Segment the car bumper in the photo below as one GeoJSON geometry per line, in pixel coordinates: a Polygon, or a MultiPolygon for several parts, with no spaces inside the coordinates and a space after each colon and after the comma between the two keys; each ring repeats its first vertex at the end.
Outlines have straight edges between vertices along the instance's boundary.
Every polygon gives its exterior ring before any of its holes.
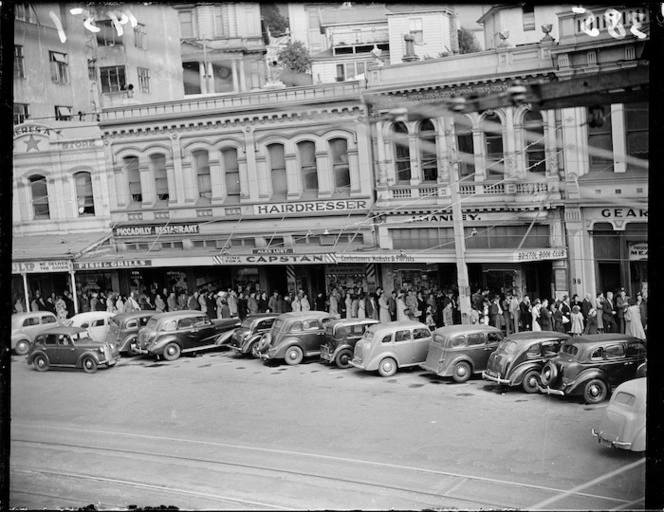
{"type": "Polygon", "coordinates": [[[424,363],[419,364],[419,367],[427,372],[432,373],[438,376],[446,376],[443,371],[440,370],[439,367],[433,367],[426,364],[426,362],[424,363]]]}
{"type": "Polygon", "coordinates": [[[492,381],[502,385],[506,385],[510,386],[512,385],[512,381],[508,379],[504,379],[500,377],[496,376],[490,374],[485,371],[482,372],[482,377],[483,379],[492,381]]]}
{"type": "Polygon", "coordinates": [[[365,365],[361,363],[355,362],[352,360],[348,361],[348,363],[353,367],[358,368],[363,370],[367,369],[365,365]]]}
{"type": "Polygon", "coordinates": [[[616,440],[610,440],[603,437],[601,432],[596,432],[594,428],[592,430],[592,435],[596,438],[598,443],[604,446],[615,448],[626,449],[628,450],[631,449],[632,443],[618,441],[616,440]]]}
{"type": "Polygon", "coordinates": [[[137,353],[138,354],[148,354],[149,352],[148,350],[140,347],[135,343],[131,343],[130,345],[131,349],[137,353]]]}
{"type": "Polygon", "coordinates": [[[541,393],[554,395],[563,396],[566,394],[564,391],[556,389],[552,389],[548,386],[544,387],[540,385],[538,385],[539,390],[541,393]]]}
{"type": "Polygon", "coordinates": [[[276,353],[277,351],[273,349],[272,349],[267,350],[262,352],[259,352],[259,358],[262,360],[275,359],[276,357],[276,353]]]}

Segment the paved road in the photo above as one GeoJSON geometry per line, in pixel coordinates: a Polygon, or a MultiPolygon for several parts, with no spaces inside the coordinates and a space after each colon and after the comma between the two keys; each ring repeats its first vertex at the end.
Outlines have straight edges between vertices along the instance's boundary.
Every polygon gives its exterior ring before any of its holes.
{"type": "Polygon", "coordinates": [[[12,424],[10,502],[12,507],[47,508],[79,507],[94,503],[101,509],[163,505],[202,509],[333,509],[528,508],[547,502],[547,508],[590,509],[643,509],[645,469],[641,455],[599,447],[589,434],[607,404],[588,406],[577,400],[500,390],[478,378],[461,385],[430,376],[418,369],[402,370],[390,379],[353,369],[341,370],[312,361],[298,366],[269,365],[222,350],[167,363],[145,358],[123,359],[116,367],[89,375],[73,370],[53,370],[41,374],[26,365],[24,357],[12,357],[12,424]],[[547,501],[575,488],[578,492],[554,502],[547,501]],[[577,487],[596,479],[600,482],[582,489],[577,487]]]}

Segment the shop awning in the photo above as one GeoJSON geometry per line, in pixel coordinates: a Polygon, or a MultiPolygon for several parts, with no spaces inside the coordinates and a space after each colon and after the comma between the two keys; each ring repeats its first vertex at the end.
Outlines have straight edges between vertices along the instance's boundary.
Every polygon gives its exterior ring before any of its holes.
{"type": "Polygon", "coordinates": [[[92,248],[103,241],[108,236],[108,232],[91,232],[61,235],[14,236],[12,240],[12,247],[13,273],[27,272],[64,271],[69,270],[68,265],[64,264],[83,252],[92,248]],[[54,261],[63,263],[54,266],[54,261]],[[52,262],[49,264],[42,264],[45,262],[52,262]]]}

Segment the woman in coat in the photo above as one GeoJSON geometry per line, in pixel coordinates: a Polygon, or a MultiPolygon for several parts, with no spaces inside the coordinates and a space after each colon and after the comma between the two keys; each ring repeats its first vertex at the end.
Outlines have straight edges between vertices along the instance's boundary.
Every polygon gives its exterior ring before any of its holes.
{"type": "Polygon", "coordinates": [[[416,295],[417,301],[417,308],[420,313],[418,320],[422,323],[426,323],[426,315],[427,305],[421,291],[418,291],[416,295]]]}
{"type": "Polygon", "coordinates": [[[532,331],[534,332],[541,331],[542,329],[539,322],[540,318],[540,312],[541,304],[539,299],[535,299],[532,305],[531,311],[532,317],[532,331]]]}
{"type": "Polygon", "coordinates": [[[162,298],[160,294],[156,294],[155,301],[155,307],[156,311],[160,313],[165,311],[166,305],[162,298]]]}
{"type": "Polygon", "coordinates": [[[344,305],[345,303],[345,312],[344,317],[347,318],[351,318],[352,316],[352,301],[351,294],[347,291],[345,298],[344,305]]]}
{"type": "Polygon", "coordinates": [[[379,319],[382,324],[385,324],[391,322],[391,317],[389,311],[389,305],[384,291],[380,290],[380,295],[378,299],[379,311],[379,319]]]}
{"type": "Polygon", "coordinates": [[[301,311],[305,312],[311,310],[311,307],[306,295],[302,295],[300,298],[301,311]]]}
{"type": "Polygon", "coordinates": [[[539,322],[542,331],[553,331],[553,326],[552,319],[553,315],[551,311],[548,306],[548,300],[544,299],[541,304],[540,311],[539,310],[540,316],[539,322]]]}
{"type": "Polygon", "coordinates": [[[570,319],[571,323],[570,332],[572,336],[577,336],[581,335],[584,331],[584,321],[583,316],[578,305],[572,306],[572,312],[570,315],[570,319]]]}
{"type": "Polygon", "coordinates": [[[404,299],[404,295],[401,291],[397,296],[396,303],[397,317],[397,321],[404,321],[410,319],[406,313],[407,308],[404,299]]]}
{"type": "Polygon", "coordinates": [[[598,325],[598,320],[599,314],[598,316],[597,311],[595,308],[591,308],[588,313],[587,321],[584,329],[583,334],[599,334],[598,325]]]}
{"type": "Polygon", "coordinates": [[[258,303],[256,299],[256,292],[252,292],[249,297],[247,301],[247,307],[249,316],[250,315],[254,315],[258,314],[258,303]]]}
{"type": "Polygon", "coordinates": [[[565,333],[565,330],[563,320],[563,314],[560,308],[557,303],[552,303],[553,313],[553,317],[554,329],[556,332],[565,333]]]}
{"type": "Polygon", "coordinates": [[[367,298],[363,291],[359,296],[357,303],[358,304],[357,311],[357,318],[360,319],[365,319],[366,317],[366,303],[368,299],[367,298]]]}
{"type": "Polygon", "coordinates": [[[640,310],[639,306],[637,306],[634,300],[630,298],[628,303],[629,305],[624,316],[626,322],[625,333],[627,335],[633,336],[640,339],[645,340],[646,338],[645,332],[642,324],[640,310]]]}

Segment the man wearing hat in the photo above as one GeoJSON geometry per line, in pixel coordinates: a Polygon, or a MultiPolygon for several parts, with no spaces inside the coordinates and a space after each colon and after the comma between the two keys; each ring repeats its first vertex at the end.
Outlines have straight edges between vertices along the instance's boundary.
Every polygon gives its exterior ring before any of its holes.
{"type": "Polygon", "coordinates": [[[624,315],[626,311],[629,306],[629,297],[627,297],[624,287],[621,287],[617,295],[615,303],[616,311],[616,315],[618,322],[618,328],[620,333],[623,334],[625,333],[625,320],[624,315]]]}

